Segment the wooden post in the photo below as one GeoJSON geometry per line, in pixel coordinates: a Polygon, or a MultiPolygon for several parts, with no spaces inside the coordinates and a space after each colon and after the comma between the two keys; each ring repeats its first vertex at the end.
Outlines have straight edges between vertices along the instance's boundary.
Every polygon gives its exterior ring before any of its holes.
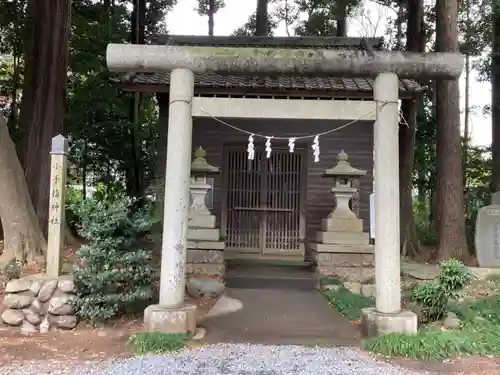
{"type": "Polygon", "coordinates": [[[68,141],[63,135],[58,135],[52,139],[51,156],[50,194],[49,218],[48,229],[47,263],[46,268],[47,274],[51,277],[58,277],[60,274],[60,253],[64,243],[65,213],[65,204],[64,193],[66,181],[68,149],[68,141]]]}

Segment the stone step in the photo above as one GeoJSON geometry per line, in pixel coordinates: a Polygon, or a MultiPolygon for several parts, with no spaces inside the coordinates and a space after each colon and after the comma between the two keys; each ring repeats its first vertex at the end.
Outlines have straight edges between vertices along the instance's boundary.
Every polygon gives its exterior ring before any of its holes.
{"type": "Polygon", "coordinates": [[[188,226],[191,228],[215,228],[216,224],[216,219],[215,215],[198,215],[194,216],[188,217],[188,226]]]}
{"type": "Polygon", "coordinates": [[[194,241],[188,240],[187,247],[189,249],[210,250],[217,250],[221,251],[224,250],[225,246],[225,242],[221,241],[194,241]]]}
{"type": "Polygon", "coordinates": [[[321,220],[321,230],[329,232],[363,232],[363,220],[353,217],[340,218],[334,217],[336,218],[325,218],[321,220]]]}
{"type": "Polygon", "coordinates": [[[316,289],[318,283],[316,279],[312,278],[287,278],[265,277],[231,277],[225,279],[226,286],[229,288],[238,289],[259,289],[290,290],[310,291],[316,289]]]}
{"type": "Polygon", "coordinates": [[[318,231],[316,235],[316,239],[318,243],[331,244],[350,244],[369,245],[369,233],[361,232],[330,232],[318,231]]]}
{"type": "Polygon", "coordinates": [[[310,246],[311,250],[320,253],[346,253],[369,254],[374,254],[374,246],[369,244],[365,245],[361,244],[333,244],[312,243],[310,246]]]}
{"type": "Polygon", "coordinates": [[[187,239],[189,241],[219,241],[220,239],[220,229],[214,228],[188,228],[187,239]]]}

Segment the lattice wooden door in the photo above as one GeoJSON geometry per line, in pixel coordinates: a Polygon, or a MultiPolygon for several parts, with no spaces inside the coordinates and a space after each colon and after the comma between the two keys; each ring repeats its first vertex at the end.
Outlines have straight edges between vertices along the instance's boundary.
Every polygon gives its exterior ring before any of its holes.
{"type": "Polygon", "coordinates": [[[305,229],[302,204],[304,195],[305,156],[303,152],[299,149],[292,153],[287,150],[274,149],[269,160],[262,150],[256,149],[255,160],[249,161],[244,147],[226,147],[225,154],[226,195],[225,208],[226,247],[228,251],[243,253],[253,253],[265,255],[300,255],[304,253],[304,240],[305,229]]]}

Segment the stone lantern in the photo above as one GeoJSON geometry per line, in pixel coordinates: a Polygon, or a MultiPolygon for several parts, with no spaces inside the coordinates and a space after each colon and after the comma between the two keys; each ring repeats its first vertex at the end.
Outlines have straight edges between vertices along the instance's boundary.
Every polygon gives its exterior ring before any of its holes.
{"type": "Polygon", "coordinates": [[[348,161],[348,155],[342,150],[337,156],[337,164],[324,172],[323,177],[332,178],[334,182],[334,186],[331,190],[336,200],[336,208],[327,216],[330,218],[349,218],[356,217],[356,214],[349,208],[349,203],[353,196],[358,190],[356,187],[360,177],[366,175],[366,171],[353,168],[348,161]]]}
{"type": "Polygon", "coordinates": [[[190,186],[191,198],[191,202],[189,210],[189,220],[192,225],[194,221],[202,220],[204,225],[198,225],[204,227],[211,223],[207,223],[207,219],[213,221],[213,225],[215,225],[215,218],[205,204],[205,198],[212,186],[207,183],[207,178],[212,175],[216,175],[220,174],[220,168],[208,164],[206,157],[206,152],[201,146],[195,151],[194,158],[191,164],[191,182],[190,186]],[[209,216],[212,219],[208,219],[209,216]]]}
{"type": "Polygon", "coordinates": [[[225,242],[221,237],[220,230],[216,225],[216,216],[212,214],[205,204],[205,197],[212,187],[207,180],[208,177],[220,174],[220,169],[207,163],[205,150],[199,146],[194,155],[194,159],[191,164],[191,182],[190,186],[191,200],[188,216],[188,229],[187,238],[188,242],[187,251],[187,270],[186,272],[188,277],[208,276],[213,277],[222,277],[225,271],[224,260],[224,254],[225,242]]]}

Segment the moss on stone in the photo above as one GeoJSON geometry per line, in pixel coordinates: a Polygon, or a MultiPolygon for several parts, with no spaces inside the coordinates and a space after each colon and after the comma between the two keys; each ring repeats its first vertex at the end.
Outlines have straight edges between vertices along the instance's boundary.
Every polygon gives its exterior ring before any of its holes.
{"type": "Polygon", "coordinates": [[[233,47],[211,47],[185,46],[186,51],[193,55],[202,56],[207,56],[207,52],[211,54],[215,57],[264,57],[296,59],[311,58],[320,59],[324,57],[322,51],[318,50],[294,49],[259,48],[253,48],[243,47],[239,48],[233,47]]]}

